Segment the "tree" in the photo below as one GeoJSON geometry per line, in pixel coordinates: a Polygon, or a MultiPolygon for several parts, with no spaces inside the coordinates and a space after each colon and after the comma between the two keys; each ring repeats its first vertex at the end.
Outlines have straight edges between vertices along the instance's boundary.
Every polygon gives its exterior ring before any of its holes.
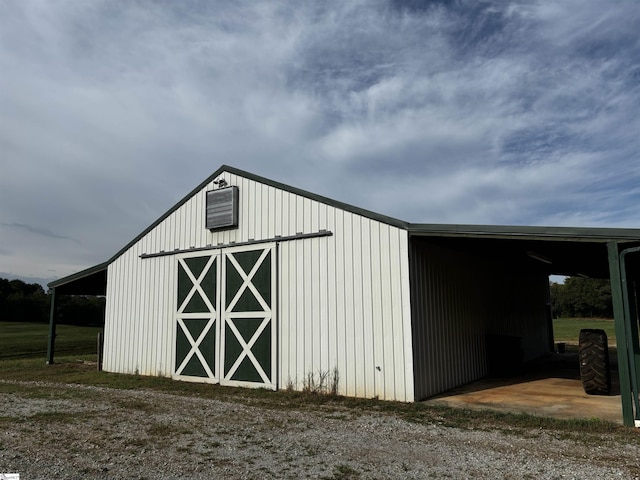
{"type": "Polygon", "coordinates": [[[28,284],[20,280],[14,280],[0,279],[0,321],[17,321],[44,322],[48,321],[48,313],[50,301],[42,286],[38,284],[28,284]]]}
{"type": "MultiPolygon", "coordinates": [[[[45,292],[40,283],[28,284],[20,280],[11,280],[0,278],[0,321],[27,322],[36,322],[45,323],[49,321],[51,295],[45,292]]],[[[57,301],[57,322],[61,323],[81,325],[102,326],[104,322],[105,297],[61,295],[57,301]]]]}
{"type": "Polygon", "coordinates": [[[587,317],[612,318],[613,314],[610,284],[608,280],[596,279],[577,277],[568,277],[564,284],[552,283],[550,286],[552,310],[555,317],[587,317]]]}

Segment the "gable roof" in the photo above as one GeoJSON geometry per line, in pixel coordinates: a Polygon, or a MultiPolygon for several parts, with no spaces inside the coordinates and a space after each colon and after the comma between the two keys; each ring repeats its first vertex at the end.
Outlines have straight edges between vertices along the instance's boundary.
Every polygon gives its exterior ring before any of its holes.
{"type": "Polygon", "coordinates": [[[226,165],[222,165],[221,167],[179,201],[179,202],[138,235],[115,254],[105,263],[110,264],[182,206],[191,198],[219,176],[224,173],[234,174],[257,182],[320,202],[347,211],[403,229],[407,229],[408,223],[392,217],[380,214],[341,202],[272,180],[226,165]]]}
{"type": "Polygon", "coordinates": [[[640,241],[640,229],[594,228],[517,226],[467,225],[432,224],[411,223],[342,202],[244,171],[228,165],[223,165],[186,195],[181,200],[117,252],[107,261],[78,273],[51,282],[47,285],[52,288],[61,286],[95,274],[100,274],[114,261],[215,179],[224,173],[233,174],[325,204],[346,211],[408,231],[410,236],[453,237],[475,237],[509,239],[563,240],[574,241],[596,241],[600,242],[613,241],[640,241]]]}

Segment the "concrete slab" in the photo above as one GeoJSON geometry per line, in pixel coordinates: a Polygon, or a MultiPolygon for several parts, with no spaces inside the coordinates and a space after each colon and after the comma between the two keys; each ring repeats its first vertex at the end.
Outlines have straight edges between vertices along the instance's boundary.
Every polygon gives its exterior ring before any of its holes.
{"type": "Polygon", "coordinates": [[[615,358],[612,363],[612,390],[610,395],[588,395],[584,392],[579,375],[577,354],[554,354],[528,366],[527,370],[522,376],[505,379],[484,379],[455,389],[425,401],[426,404],[445,405],[460,408],[485,409],[566,419],[587,418],[596,418],[616,423],[622,424],[622,412],[615,358]]]}

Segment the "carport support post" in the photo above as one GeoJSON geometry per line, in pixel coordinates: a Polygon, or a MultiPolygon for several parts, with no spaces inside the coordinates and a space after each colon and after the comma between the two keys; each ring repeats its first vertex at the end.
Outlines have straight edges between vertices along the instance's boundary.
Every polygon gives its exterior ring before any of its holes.
{"type": "Polygon", "coordinates": [[[625,313],[622,289],[623,288],[621,276],[619,256],[619,251],[617,242],[607,242],[612,299],[617,348],[621,400],[622,404],[623,421],[625,426],[635,426],[631,383],[631,374],[629,366],[628,340],[625,325],[625,313]]]}
{"type": "Polygon", "coordinates": [[[626,256],[631,253],[635,253],[640,251],[640,247],[632,247],[624,250],[619,254],[620,262],[621,280],[624,311],[625,326],[627,337],[628,355],[633,355],[629,363],[632,386],[632,392],[635,409],[635,425],[640,427],[638,420],[640,419],[640,400],[638,396],[638,386],[640,383],[638,376],[639,369],[640,346],[638,334],[637,315],[635,304],[634,282],[629,282],[626,267],[626,256]],[[630,301],[633,296],[634,302],[630,301]]]}
{"type": "Polygon", "coordinates": [[[56,332],[55,310],[56,308],[56,291],[55,287],[51,289],[50,308],[50,313],[49,334],[48,339],[47,364],[54,364],[54,347],[56,332]]]}

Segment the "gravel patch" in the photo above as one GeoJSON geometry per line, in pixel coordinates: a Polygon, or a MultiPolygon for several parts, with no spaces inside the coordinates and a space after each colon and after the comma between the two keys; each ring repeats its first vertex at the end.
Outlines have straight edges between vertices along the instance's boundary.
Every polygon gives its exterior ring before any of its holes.
{"type": "Polygon", "coordinates": [[[121,390],[73,385],[49,385],[39,382],[12,382],[35,387],[33,392],[21,388],[18,394],[0,394],[0,473],[19,472],[22,479],[157,479],[188,478],[263,479],[267,478],[356,479],[491,478],[526,479],[640,478],[640,469],[636,466],[640,451],[638,445],[614,445],[605,437],[595,446],[558,432],[537,431],[471,430],[410,422],[387,413],[378,414],[339,407],[310,407],[281,410],[223,401],[140,390],[121,390]]]}

